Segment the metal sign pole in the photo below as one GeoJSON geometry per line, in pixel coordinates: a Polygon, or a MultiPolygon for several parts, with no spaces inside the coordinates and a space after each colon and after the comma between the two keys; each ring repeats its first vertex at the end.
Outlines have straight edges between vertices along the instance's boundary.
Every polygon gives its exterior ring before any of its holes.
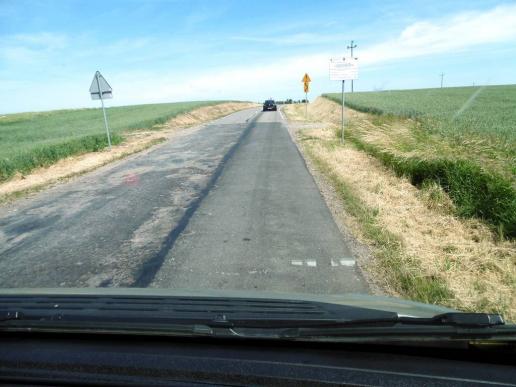
{"type": "Polygon", "coordinates": [[[305,101],[305,121],[307,121],[307,116],[308,116],[307,112],[308,102],[307,94],[309,90],[309,84],[311,81],[310,77],[309,77],[308,73],[305,73],[304,77],[302,79],[303,84],[304,82],[305,101]]]}
{"type": "Polygon", "coordinates": [[[96,75],[96,79],[99,92],[99,95],[101,102],[103,113],[106,130],[107,134],[109,148],[111,151],[111,142],[110,135],[105,108],[102,95],[102,91],[100,87],[99,77],[99,73],[97,71],[96,75]]]}
{"type": "Polygon", "coordinates": [[[345,103],[344,90],[345,82],[346,81],[342,80],[342,92],[341,96],[342,100],[341,115],[341,142],[344,143],[344,101],[345,103]]]}
{"type": "Polygon", "coordinates": [[[307,92],[305,92],[305,120],[307,120],[307,107],[308,101],[307,96],[307,92]]]}

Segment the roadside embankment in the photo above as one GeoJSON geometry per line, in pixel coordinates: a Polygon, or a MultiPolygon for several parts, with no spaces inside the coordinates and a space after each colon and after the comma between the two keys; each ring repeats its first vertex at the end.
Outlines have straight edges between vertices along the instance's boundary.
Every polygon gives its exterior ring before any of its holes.
{"type": "Polygon", "coordinates": [[[467,218],[458,213],[456,204],[442,186],[430,180],[414,185],[411,177],[398,172],[373,152],[369,152],[362,144],[379,144],[374,140],[381,138],[386,149],[396,149],[396,139],[408,137],[412,129],[407,122],[391,118],[375,123],[377,116],[347,109],[346,141],[344,145],[339,141],[341,105],[324,98],[319,98],[309,105],[307,121],[304,116],[304,105],[289,105],[284,108],[299,147],[307,159],[325,178],[325,182],[336,191],[345,213],[341,218],[360,241],[369,246],[375,256],[365,270],[386,293],[415,300],[449,306],[463,310],[500,312],[509,320],[516,321],[516,242],[504,238],[487,223],[476,218],[467,218]]]}

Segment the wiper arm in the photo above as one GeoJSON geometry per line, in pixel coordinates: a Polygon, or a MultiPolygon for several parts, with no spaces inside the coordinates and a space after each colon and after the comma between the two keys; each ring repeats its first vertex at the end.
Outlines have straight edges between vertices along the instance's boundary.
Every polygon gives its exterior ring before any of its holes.
{"type": "MultiPolygon", "coordinates": [[[[308,320],[308,324],[304,325],[299,322],[295,325],[283,332],[284,337],[298,337],[335,336],[353,333],[357,333],[357,331],[385,333],[387,331],[394,333],[416,333],[419,331],[428,330],[438,333],[445,330],[449,332],[457,332],[457,330],[479,332],[486,329],[491,334],[496,331],[496,328],[512,328],[510,327],[505,327],[505,323],[502,317],[496,314],[474,313],[445,313],[429,318],[406,317],[402,316],[391,318],[357,320],[326,322],[318,325],[308,320]]],[[[511,329],[504,329],[504,333],[512,334],[516,334],[516,326],[511,329]]]]}
{"type": "Polygon", "coordinates": [[[391,326],[396,324],[411,325],[452,326],[469,327],[473,327],[477,328],[504,325],[505,323],[502,317],[496,314],[472,313],[445,313],[429,318],[407,317],[394,315],[391,317],[360,319],[251,319],[241,319],[237,320],[229,319],[215,319],[208,325],[215,326],[219,326],[247,328],[331,328],[367,326],[391,326]]]}
{"type": "Polygon", "coordinates": [[[496,314],[476,313],[444,313],[446,314],[437,315],[430,319],[433,324],[458,326],[465,327],[488,327],[504,325],[505,323],[501,315],[496,314]]]}

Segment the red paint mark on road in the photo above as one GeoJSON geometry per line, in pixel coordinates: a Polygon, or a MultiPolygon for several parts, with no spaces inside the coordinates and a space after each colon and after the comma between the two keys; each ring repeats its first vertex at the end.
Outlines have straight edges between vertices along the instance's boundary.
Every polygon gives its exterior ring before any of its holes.
{"type": "Polygon", "coordinates": [[[139,184],[139,175],[132,173],[131,173],[124,176],[124,184],[128,185],[129,186],[135,186],[139,184]]]}

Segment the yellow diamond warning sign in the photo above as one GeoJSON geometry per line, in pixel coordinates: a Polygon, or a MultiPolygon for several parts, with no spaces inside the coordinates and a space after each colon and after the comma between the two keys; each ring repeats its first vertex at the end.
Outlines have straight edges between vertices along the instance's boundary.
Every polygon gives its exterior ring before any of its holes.
{"type": "Polygon", "coordinates": [[[304,84],[304,92],[307,93],[309,92],[309,84],[311,81],[311,80],[308,74],[306,72],[303,78],[302,77],[302,81],[304,84]]]}

